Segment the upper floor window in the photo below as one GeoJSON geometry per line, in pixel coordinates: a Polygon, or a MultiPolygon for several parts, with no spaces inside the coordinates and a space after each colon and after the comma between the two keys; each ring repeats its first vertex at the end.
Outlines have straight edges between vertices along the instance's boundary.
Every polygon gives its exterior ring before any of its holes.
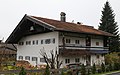
{"type": "Polygon", "coordinates": [[[55,38],[53,38],[53,43],[55,43],[55,38]]]}
{"type": "Polygon", "coordinates": [[[96,42],[96,46],[99,46],[99,42],[96,42]]]}
{"type": "Polygon", "coordinates": [[[70,43],[72,41],[70,39],[66,39],[66,43],[70,43]]]}
{"type": "Polygon", "coordinates": [[[26,45],[31,45],[31,41],[26,41],[26,45]]]}
{"type": "Polygon", "coordinates": [[[46,39],[45,42],[45,44],[50,44],[51,42],[51,40],[50,39],[46,39]]]}
{"type": "Polygon", "coordinates": [[[43,40],[41,40],[41,44],[43,44],[43,40]]]}
{"type": "Polygon", "coordinates": [[[36,40],[36,45],[38,45],[38,40],[36,40]]]}
{"type": "Polygon", "coordinates": [[[35,43],[34,39],[32,42],[33,46],[35,43]]]}
{"type": "Polygon", "coordinates": [[[21,45],[24,45],[24,42],[20,42],[17,44],[21,45]]]}
{"type": "Polygon", "coordinates": [[[30,28],[30,31],[33,31],[34,29],[34,27],[32,25],[30,28]]]}
{"type": "Polygon", "coordinates": [[[75,40],[75,44],[79,44],[80,43],[79,40],[75,40]]]}

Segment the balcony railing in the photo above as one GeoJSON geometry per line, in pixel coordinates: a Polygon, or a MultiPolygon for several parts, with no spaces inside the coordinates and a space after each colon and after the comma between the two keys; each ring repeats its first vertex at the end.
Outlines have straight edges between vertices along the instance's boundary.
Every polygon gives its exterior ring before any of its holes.
{"type": "Polygon", "coordinates": [[[63,46],[64,45],[59,45],[59,51],[61,55],[66,55],[64,56],[69,55],[84,55],[97,54],[105,54],[109,52],[109,47],[96,47],[84,46],[73,44],[66,44],[63,46]]]}
{"type": "Polygon", "coordinates": [[[109,50],[109,47],[96,47],[86,46],[74,44],[66,44],[64,45],[59,45],[59,48],[62,49],[62,48],[69,49],[74,49],[87,50],[109,50]]]}

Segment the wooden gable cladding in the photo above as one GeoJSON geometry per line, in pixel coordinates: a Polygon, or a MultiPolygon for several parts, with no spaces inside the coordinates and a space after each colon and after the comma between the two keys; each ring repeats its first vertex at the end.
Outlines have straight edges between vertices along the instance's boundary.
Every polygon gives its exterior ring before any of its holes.
{"type": "Polygon", "coordinates": [[[29,16],[25,15],[18,25],[16,27],[12,33],[11,34],[6,41],[6,43],[12,43],[17,44],[20,39],[25,36],[32,35],[40,33],[43,33],[51,31],[52,30],[48,29],[50,27],[48,27],[43,23],[39,22],[39,23],[30,18],[29,16]],[[33,30],[31,30],[31,27],[33,27],[33,30]]]}

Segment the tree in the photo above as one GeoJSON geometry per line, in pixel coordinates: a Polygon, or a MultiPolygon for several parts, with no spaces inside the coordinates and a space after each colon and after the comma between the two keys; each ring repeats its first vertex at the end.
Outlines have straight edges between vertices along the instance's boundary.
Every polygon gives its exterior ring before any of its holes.
{"type": "Polygon", "coordinates": [[[41,54],[39,55],[42,55],[46,63],[49,67],[51,69],[59,69],[62,63],[63,62],[59,60],[59,55],[57,50],[56,49],[55,54],[53,50],[50,51],[51,58],[47,56],[49,55],[45,52],[44,48],[42,49],[41,49],[39,53],[41,54]]]}
{"type": "Polygon", "coordinates": [[[26,75],[27,74],[24,68],[22,67],[20,72],[19,75],[26,75]]]}
{"type": "Polygon", "coordinates": [[[110,52],[116,52],[120,51],[119,45],[120,46],[119,40],[119,36],[118,32],[119,34],[117,22],[115,22],[115,14],[114,14],[112,9],[108,1],[107,1],[104,6],[103,8],[102,15],[101,20],[100,18],[101,21],[98,29],[112,34],[116,36],[115,37],[111,37],[110,40],[109,46],[110,48],[110,52]]]}

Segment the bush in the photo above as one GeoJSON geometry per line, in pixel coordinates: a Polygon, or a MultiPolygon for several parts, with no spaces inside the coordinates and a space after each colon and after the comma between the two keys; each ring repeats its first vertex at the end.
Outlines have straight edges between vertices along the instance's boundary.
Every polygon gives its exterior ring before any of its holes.
{"type": "Polygon", "coordinates": [[[64,72],[62,70],[61,75],[64,75],[64,72]]]}
{"type": "Polygon", "coordinates": [[[108,67],[109,69],[109,71],[113,71],[113,67],[110,63],[108,67]]]}
{"type": "Polygon", "coordinates": [[[44,75],[50,75],[50,73],[49,66],[47,65],[45,70],[44,75]]]}
{"type": "Polygon", "coordinates": [[[69,70],[67,73],[67,75],[72,75],[72,71],[69,70]]]}
{"type": "Polygon", "coordinates": [[[101,69],[98,69],[98,73],[102,73],[101,69]]]}
{"type": "Polygon", "coordinates": [[[101,68],[102,72],[105,72],[105,66],[103,62],[101,65],[101,68]]]}
{"type": "Polygon", "coordinates": [[[119,70],[119,66],[120,68],[119,63],[115,62],[117,63],[114,63],[114,70],[119,70]]]}
{"type": "Polygon", "coordinates": [[[96,72],[96,67],[95,62],[92,67],[92,74],[95,74],[96,72]]]}
{"type": "Polygon", "coordinates": [[[84,64],[82,64],[81,69],[81,75],[86,75],[86,70],[84,64]]]}
{"type": "Polygon", "coordinates": [[[24,68],[22,67],[20,72],[19,75],[26,75],[27,74],[24,68]]]}

